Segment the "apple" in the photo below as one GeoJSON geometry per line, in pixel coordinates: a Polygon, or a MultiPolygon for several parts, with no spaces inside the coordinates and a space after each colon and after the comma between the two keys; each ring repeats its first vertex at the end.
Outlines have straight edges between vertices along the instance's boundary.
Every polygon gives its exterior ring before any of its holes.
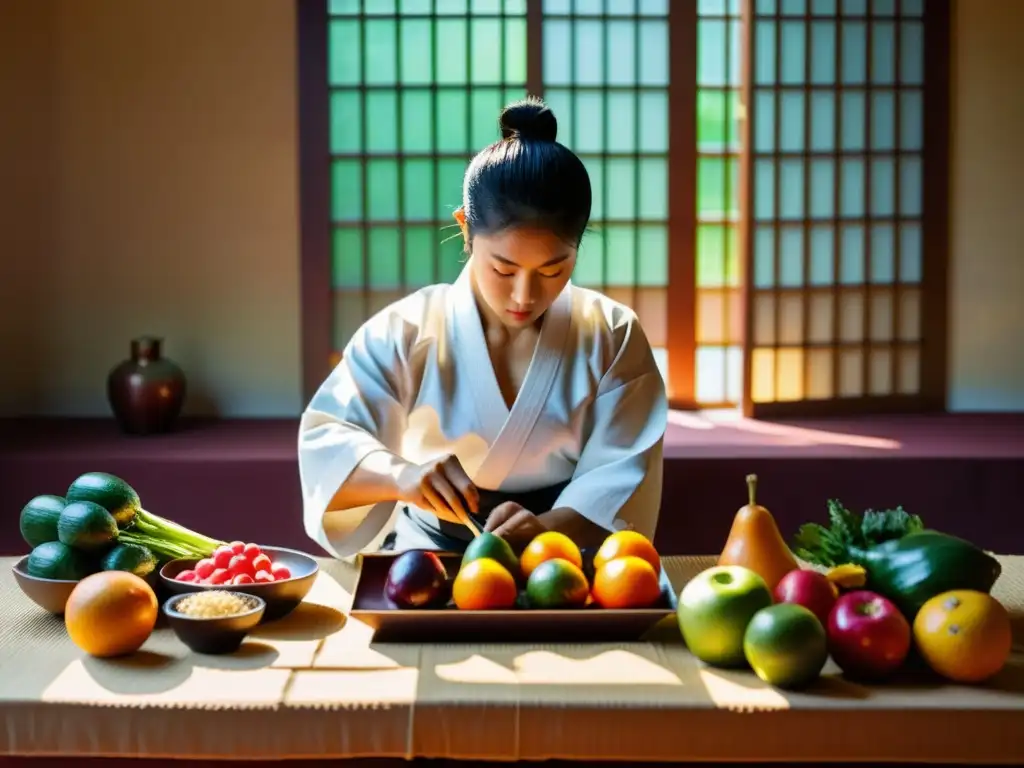
{"type": "Polygon", "coordinates": [[[837,598],[837,590],[824,574],[810,569],[795,569],[786,574],[777,585],[773,595],[776,603],[788,603],[800,605],[809,609],[818,619],[825,628],[828,624],[829,616],[837,598]]]}
{"type": "Polygon", "coordinates": [[[876,680],[888,676],[902,665],[910,651],[912,635],[909,623],[893,602],[874,592],[867,590],[858,590],[844,595],[837,600],[829,616],[827,631],[830,655],[846,676],[868,680],[876,680]]]}
{"type": "Polygon", "coordinates": [[[744,636],[751,619],[761,609],[772,605],[772,595],[764,579],[753,570],[740,566],[714,566],[700,573],[688,582],[679,595],[677,611],[677,618],[684,641],[692,654],[708,665],[722,667],[739,667],[745,665],[744,636]]]}

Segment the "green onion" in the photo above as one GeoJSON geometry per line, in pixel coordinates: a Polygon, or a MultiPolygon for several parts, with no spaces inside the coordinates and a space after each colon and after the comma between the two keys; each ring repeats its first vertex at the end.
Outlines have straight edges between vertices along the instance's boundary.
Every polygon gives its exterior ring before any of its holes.
{"type": "Polygon", "coordinates": [[[162,560],[184,559],[202,559],[210,556],[222,543],[191,531],[157,516],[139,511],[135,518],[134,524],[130,529],[119,532],[118,540],[122,542],[138,544],[146,547],[162,560]]]}
{"type": "Polygon", "coordinates": [[[176,523],[142,509],[138,509],[135,516],[135,527],[147,535],[165,539],[172,542],[190,547],[202,553],[202,557],[209,556],[218,547],[225,543],[198,533],[176,523]]]}

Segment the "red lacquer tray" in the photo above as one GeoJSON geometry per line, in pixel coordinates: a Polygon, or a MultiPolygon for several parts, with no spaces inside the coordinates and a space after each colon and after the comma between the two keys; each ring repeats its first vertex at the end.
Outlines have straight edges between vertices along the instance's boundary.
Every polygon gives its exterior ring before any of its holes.
{"type": "MultiPolygon", "coordinates": [[[[516,609],[505,610],[465,611],[450,607],[427,609],[399,609],[385,594],[384,587],[389,569],[397,554],[385,552],[363,554],[350,613],[351,617],[373,627],[375,642],[602,642],[633,642],[656,639],[666,632],[679,636],[676,616],[677,596],[666,575],[662,570],[662,602],[654,607],[643,609],[605,609],[594,607],[563,610],[516,609]]],[[[436,552],[453,578],[462,559],[458,553],[436,552]]]]}

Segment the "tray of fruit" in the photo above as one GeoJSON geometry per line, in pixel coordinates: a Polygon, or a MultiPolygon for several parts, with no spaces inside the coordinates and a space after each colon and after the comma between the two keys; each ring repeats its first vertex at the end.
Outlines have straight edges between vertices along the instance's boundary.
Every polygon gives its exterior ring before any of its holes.
{"type": "Polygon", "coordinates": [[[534,538],[519,556],[504,539],[486,531],[472,540],[464,554],[417,549],[399,553],[381,552],[362,555],[359,577],[354,591],[351,616],[371,626],[378,642],[636,642],[675,622],[676,595],[661,565],[660,556],[649,540],[637,532],[625,531],[612,534],[595,550],[580,550],[567,536],[548,531],[534,538]]]}

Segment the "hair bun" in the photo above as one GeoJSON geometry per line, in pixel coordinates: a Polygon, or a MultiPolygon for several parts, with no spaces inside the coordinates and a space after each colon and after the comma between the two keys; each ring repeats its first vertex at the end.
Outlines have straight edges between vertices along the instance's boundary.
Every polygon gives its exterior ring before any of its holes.
{"type": "Polygon", "coordinates": [[[517,137],[524,140],[555,142],[557,135],[557,122],[553,113],[547,105],[539,99],[532,97],[508,105],[503,110],[499,119],[502,137],[508,139],[517,137]]]}

